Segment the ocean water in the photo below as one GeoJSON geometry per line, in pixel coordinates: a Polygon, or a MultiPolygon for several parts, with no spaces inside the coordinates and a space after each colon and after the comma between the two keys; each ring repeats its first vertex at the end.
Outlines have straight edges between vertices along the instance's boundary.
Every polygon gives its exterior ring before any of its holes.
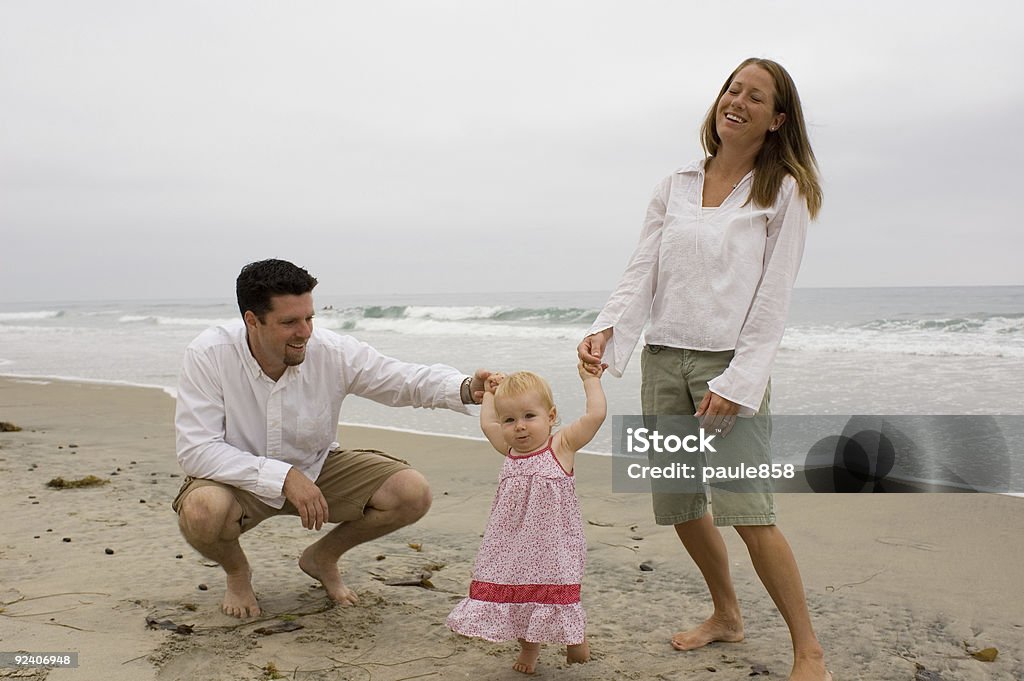
{"type": "MultiPolygon", "coordinates": [[[[1018,415],[1024,413],[1024,287],[797,289],[773,375],[773,413],[787,415],[1018,415]]],[[[388,354],[410,361],[448,363],[469,373],[478,367],[507,371],[530,369],[549,379],[564,421],[573,419],[583,410],[583,397],[577,373],[575,347],[607,298],[607,292],[575,292],[433,295],[344,296],[316,292],[317,325],[356,336],[388,354]]],[[[0,374],[38,378],[57,377],[121,382],[161,387],[173,393],[184,347],[205,327],[238,317],[232,298],[202,300],[0,303],[0,374]]],[[[442,410],[393,409],[352,396],[342,408],[342,422],[479,438],[477,420],[442,410]]],[[[624,378],[604,378],[610,415],[639,414],[639,359],[635,354],[624,378]]],[[[611,419],[587,449],[597,452],[611,452],[611,419]]]]}

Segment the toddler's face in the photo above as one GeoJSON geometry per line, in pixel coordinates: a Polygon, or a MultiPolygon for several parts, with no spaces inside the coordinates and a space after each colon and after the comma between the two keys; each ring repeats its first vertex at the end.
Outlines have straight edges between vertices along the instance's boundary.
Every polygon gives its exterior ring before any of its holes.
{"type": "Polygon", "coordinates": [[[546,407],[540,395],[533,391],[514,397],[503,397],[494,401],[505,442],[516,454],[525,454],[538,450],[546,444],[555,421],[556,411],[554,407],[546,407]]]}

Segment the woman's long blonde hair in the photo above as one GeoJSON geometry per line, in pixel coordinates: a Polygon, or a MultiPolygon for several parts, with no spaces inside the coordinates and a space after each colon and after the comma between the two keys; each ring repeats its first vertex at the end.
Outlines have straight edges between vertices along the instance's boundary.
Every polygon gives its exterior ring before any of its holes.
{"type": "Polygon", "coordinates": [[[815,218],[821,207],[823,195],[818,175],[817,163],[809,141],[798,92],[790,74],[779,64],[771,60],[759,58],[747,58],[727,78],[701,126],[701,142],[707,157],[714,157],[721,146],[716,123],[716,114],[719,101],[726,92],[738,72],[749,65],[759,66],[772,76],[775,88],[774,112],[786,114],[785,121],[777,131],[768,133],[764,143],[755,160],[753,183],[750,198],[756,205],[769,206],[773,204],[786,174],[792,175],[800,192],[806,201],[811,218],[815,218]]]}

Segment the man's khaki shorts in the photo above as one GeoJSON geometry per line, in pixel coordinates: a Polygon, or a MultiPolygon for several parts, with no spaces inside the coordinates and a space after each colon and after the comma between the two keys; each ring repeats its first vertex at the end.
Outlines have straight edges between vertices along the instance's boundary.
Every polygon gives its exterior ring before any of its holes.
{"type": "MultiPolygon", "coordinates": [[[[410,468],[407,462],[377,450],[367,449],[335,450],[330,452],[315,483],[321,490],[328,504],[330,524],[356,520],[362,517],[365,509],[374,493],[395,473],[410,468]]],[[[241,520],[241,532],[248,531],[267,518],[280,515],[299,516],[297,509],[287,500],[280,510],[264,503],[252,493],[212,480],[187,477],[172,505],[175,512],[179,512],[184,498],[195,489],[206,486],[219,486],[230,491],[243,509],[241,520]]]]}
{"type": "MultiPolygon", "coordinates": [[[[708,382],[725,372],[735,351],[699,351],[647,345],[642,350],[642,406],[645,422],[652,416],[693,415],[708,389],[708,382]]],[[[684,494],[652,489],[652,497],[656,523],[663,525],[674,525],[701,518],[707,513],[709,501],[716,526],[773,525],[776,521],[774,498],[769,480],[744,480],[736,482],[703,486],[703,491],[694,492],[692,484],[684,494]]],[[[738,417],[726,439],[719,439],[716,453],[707,455],[706,466],[755,466],[771,463],[770,382],[756,416],[751,418],[738,417]]]]}

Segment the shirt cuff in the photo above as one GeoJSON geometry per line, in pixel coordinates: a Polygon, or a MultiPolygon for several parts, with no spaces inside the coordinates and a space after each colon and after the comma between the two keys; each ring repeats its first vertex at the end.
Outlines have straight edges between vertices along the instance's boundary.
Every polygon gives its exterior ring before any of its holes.
{"type": "Polygon", "coordinates": [[[264,458],[259,470],[253,495],[267,499],[274,499],[282,496],[284,482],[287,475],[292,466],[286,462],[270,458],[264,458]]]}
{"type": "Polygon", "coordinates": [[[749,402],[741,398],[736,398],[730,389],[728,389],[727,381],[720,376],[708,382],[708,387],[710,391],[722,397],[735,403],[739,406],[739,410],[738,414],[741,416],[753,416],[757,414],[757,409],[763,399],[763,392],[762,397],[758,402],[756,406],[750,406],[749,402]]]}
{"type": "Polygon", "coordinates": [[[473,404],[466,404],[462,402],[461,387],[466,375],[456,374],[446,379],[444,387],[446,397],[447,407],[451,410],[470,415],[476,414],[476,410],[472,409],[473,404]]]}

